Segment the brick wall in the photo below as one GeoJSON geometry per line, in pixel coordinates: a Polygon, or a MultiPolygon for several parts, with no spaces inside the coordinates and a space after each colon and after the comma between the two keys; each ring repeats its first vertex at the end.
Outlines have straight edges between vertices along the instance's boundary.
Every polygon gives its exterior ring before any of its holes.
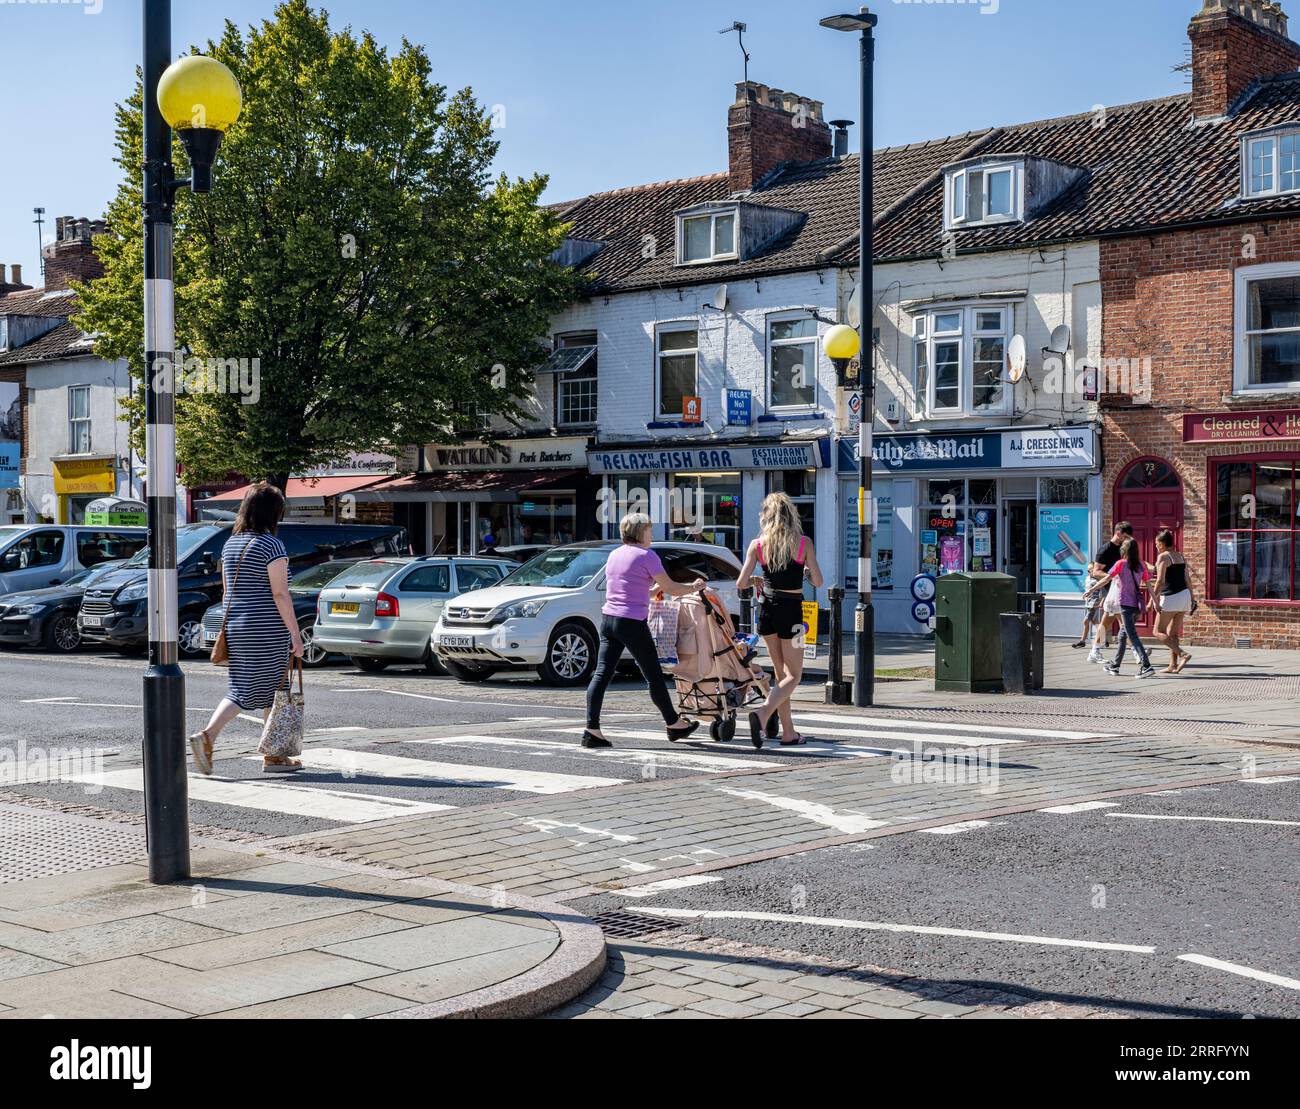
{"type": "Polygon", "coordinates": [[[1292,219],[1102,242],[1103,358],[1151,359],[1151,403],[1128,406],[1124,397],[1103,396],[1104,491],[1108,523],[1113,517],[1115,483],[1132,461],[1151,455],[1170,461],[1183,483],[1184,511],[1182,544],[1202,608],[1187,624],[1193,643],[1231,647],[1238,637],[1251,639],[1252,646],[1300,649],[1300,605],[1206,603],[1213,555],[1208,543],[1215,528],[1213,490],[1207,490],[1209,458],[1300,452],[1300,442],[1194,444],[1183,442],[1183,416],[1198,413],[1300,407],[1300,396],[1272,399],[1233,396],[1234,277],[1237,267],[1300,259],[1300,221],[1292,219]]]}
{"type": "Polygon", "coordinates": [[[728,121],[729,167],[731,186],[736,192],[748,190],[773,168],[785,161],[800,163],[817,161],[831,156],[833,149],[831,130],[821,117],[822,107],[820,103],[751,82],[737,83],[737,101],[729,108],[728,121]]]}
{"type": "Polygon", "coordinates": [[[1300,46],[1284,35],[1267,27],[1257,25],[1227,10],[1201,14],[1191,21],[1189,33],[1193,48],[1193,113],[1198,118],[1223,116],[1245,89],[1256,79],[1293,72],[1300,67],[1300,46]]]}

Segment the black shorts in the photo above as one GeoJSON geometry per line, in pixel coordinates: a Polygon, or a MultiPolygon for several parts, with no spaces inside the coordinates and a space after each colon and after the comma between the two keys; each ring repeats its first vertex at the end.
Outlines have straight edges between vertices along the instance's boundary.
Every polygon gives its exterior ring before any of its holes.
{"type": "Polygon", "coordinates": [[[760,600],[757,630],[760,636],[775,636],[783,640],[791,640],[804,633],[802,605],[802,596],[797,594],[765,595],[760,600]]]}

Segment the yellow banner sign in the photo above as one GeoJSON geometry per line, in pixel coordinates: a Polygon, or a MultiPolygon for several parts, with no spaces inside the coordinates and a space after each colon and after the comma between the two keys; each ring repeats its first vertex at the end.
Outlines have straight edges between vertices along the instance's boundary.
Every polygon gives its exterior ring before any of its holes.
{"type": "Polygon", "coordinates": [[[819,610],[817,602],[804,600],[802,604],[803,621],[806,627],[804,642],[805,659],[815,659],[817,655],[817,645],[819,610]]]}
{"type": "Polygon", "coordinates": [[[57,494],[66,495],[70,494],[111,493],[116,492],[116,471],[114,459],[103,459],[54,460],[54,487],[57,494]]]}

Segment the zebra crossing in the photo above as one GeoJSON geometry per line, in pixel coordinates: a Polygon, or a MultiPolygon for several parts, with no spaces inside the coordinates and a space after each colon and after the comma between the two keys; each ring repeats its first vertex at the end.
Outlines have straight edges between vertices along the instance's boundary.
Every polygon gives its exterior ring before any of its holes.
{"type": "MultiPolygon", "coordinates": [[[[583,727],[553,717],[529,722],[503,721],[500,728],[482,724],[471,733],[409,738],[376,751],[361,734],[309,736],[302,773],[291,778],[251,776],[260,756],[248,755],[220,761],[213,777],[189,776],[190,801],[236,812],[269,814],[343,826],[460,809],[471,805],[615,787],[656,778],[718,775],[793,766],[812,760],[879,759],[933,744],[970,748],[1014,745],[1046,739],[1069,740],[1104,738],[1106,733],[966,724],[812,711],[796,713],[796,724],[809,739],[804,746],[781,749],[773,739],[759,752],[747,743],[743,721],[731,743],[714,743],[699,731],[687,742],[669,743],[660,728],[629,721],[604,728],[614,748],[590,750],[577,745],[583,727]],[[357,746],[324,746],[353,740],[357,746]]],[[[142,768],[127,766],[66,774],[51,773],[43,780],[78,784],[92,794],[143,792],[142,768]]]]}

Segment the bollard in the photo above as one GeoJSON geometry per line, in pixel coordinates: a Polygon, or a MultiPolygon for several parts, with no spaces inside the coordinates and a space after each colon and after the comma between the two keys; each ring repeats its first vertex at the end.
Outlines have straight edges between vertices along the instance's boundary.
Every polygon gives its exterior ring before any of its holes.
{"type": "Polygon", "coordinates": [[[1023,614],[1028,614],[1028,649],[1033,690],[1041,690],[1045,688],[1045,632],[1046,604],[1045,595],[1041,593],[1018,593],[1018,611],[1023,614]]]}
{"type": "Polygon", "coordinates": [[[1000,617],[1003,680],[1004,692],[1011,695],[1027,695],[1032,693],[1034,688],[1032,672],[1028,622],[1030,617],[1023,613],[1002,613],[1000,617]]]}
{"type": "Polygon", "coordinates": [[[826,684],[825,703],[833,705],[847,705],[852,703],[852,685],[843,679],[843,655],[842,606],[846,590],[841,587],[831,587],[828,592],[829,610],[829,634],[828,679],[826,684]]]}

